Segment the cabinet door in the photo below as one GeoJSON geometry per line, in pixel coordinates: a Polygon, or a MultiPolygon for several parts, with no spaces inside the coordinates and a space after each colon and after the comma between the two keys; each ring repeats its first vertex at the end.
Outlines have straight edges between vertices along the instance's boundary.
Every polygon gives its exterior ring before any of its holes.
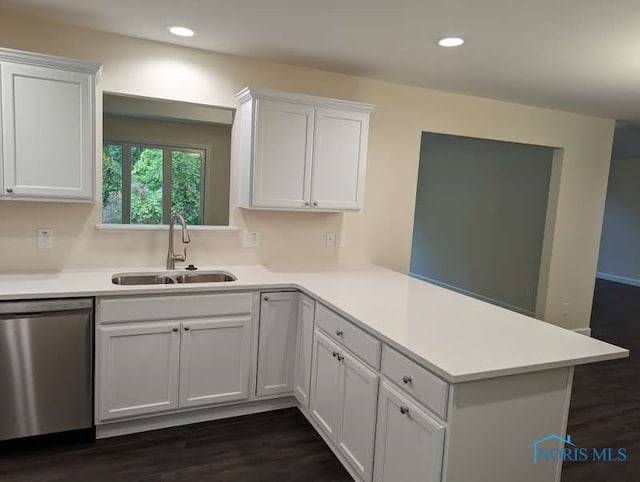
{"type": "Polygon", "coordinates": [[[311,192],[311,199],[314,207],[328,209],[336,209],[357,210],[362,208],[364,189],[368,136],[369,113],[363,113],[319,108],[316,112],[315,124],[313,168],[311,192]]]}
{"type": "Polygon", "coordinates": [[[14,197],[38,197],[64,199],[93,199],[94,134],[93,129],[93,78],[91,74],[39,66],[16,64],[8,62],[1,64],[3,169],[4,177],[4,194],[14,197]]]}
{"type": "Polygon", "coordinates": [[[309,393],[311,373],[312,352],[313,344],[313,332],[315,308],[315,301],[300,293],[298,307],[298,320],[296,350],[296,354],[294,364],[294,395],[302,407],[308,408],[309,404],[309,393]]]}
{"type": "Polygon", "coordinates": [[[260,308],[257,384],[257,396],[291,393],[293,389],[293,379],[297,324],[297,293],[291,292],[284,292],[280,293],[263,293],[260,308]]]}
{"type": "Polygon", "coordinates": [[[134,325],[123,325],[115,327],[98,327],[96,339],[98,380],[97,392],[98,417],[101,421],[117,418],[159,412],[178,408],[180,324],[171,322],[134,325]]]}
{"type": "Polygon", "coordinates": [[[441,474],[445,426],[428,415],[421,408],[383,381],[380,392],[377,429],[375,458],[376,462],[374,478],[375,482],[395,482],[401,480],[405,482],[440,482],[441,474]]]}
{"type": "Polygon", "coordinates": [[[313,145],[313,131],[314,107],[279,101],[256,100],[255,131],[254,149],[252,205],[256,207],[289,208],[303,208],[309,205],[311,176],[311,164],[313,145]]]}
{"type": "Polygon", "coordinates": [[[337,442],[337,432],[340,427],[341,410],[340,383],[341,365],[337,358],[339,347],[328,338],[315,329],[310,396],[310,410],[313,417],[318,421],[320,426],[333,441],[337,442]]]}
{"type": "Polygon", "coordinates": [[[372,477],[373,458],[378,392],[378,375],[348,353],[341,350],[339,359],[342,363],[341,389],[342,407],[342,422],[338,437],[338,447],[364,481],[370,481],[372,477]]]}
{"type": "Polygon", "coordinates": [[[234,401],[248,398],[250,365],[251,317],[233,317],[208,320],[186,321],[182,323],[182,344],[180,358],[180,407],[189,407],[234,401]]]}

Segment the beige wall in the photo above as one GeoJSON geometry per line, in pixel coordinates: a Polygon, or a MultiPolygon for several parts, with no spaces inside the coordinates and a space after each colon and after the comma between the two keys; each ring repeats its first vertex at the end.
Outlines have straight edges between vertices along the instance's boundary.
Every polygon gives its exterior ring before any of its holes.
{"type": "Polygon", "coordinates": [[[205,191],[203,224],[228,226],[229,214],[229,190],[231,143],[231,126],[223,126],[164,121],[111,115],[103,115],[103,136],[105,140],[181,146],[194,146],[207,149],[208,156],[206,160],[204,192],[205,191]]]}
{"type": "MultiPolygon", "coordinates": [[[[588,326],[614,124],[608,120],[401,85],[362,78],[247,59],[25,20],[3,14],[0,18],[0,46],[101,61],[104,65],[101,87],[107,91],[234,107],[234,94],[246,85],[373,103],[378,107],[371,120],[365,206],[363,214],[276,213],[243,211],[237,216],[242,227],[261,232],[261,246],[257,251],[242,249],[238,232],[194,234],[190,259],[197,264],[340,260],[348,261],[369,260],[403,272],[408,272],[421,131],[427,131],[536,144],[564,148],[554,239],[551,248],[544,319],[572,328],[588,326]],[[343,229],[347,246],[341,249],[324,248],[324,231],[343,229]],[[562,302],[570,302],[571,316],[562,317],[562,302]]],[[[153,232],[100,232],[93,229],[100,216],[100,206],[0,202],[0,270],[51,269],[97,266],[161,265],[165,256],[166,234],[153,232]],[[57,247],[49,251],[35,249],[35,230],[37,226],[54,228],[57,247]]]]}

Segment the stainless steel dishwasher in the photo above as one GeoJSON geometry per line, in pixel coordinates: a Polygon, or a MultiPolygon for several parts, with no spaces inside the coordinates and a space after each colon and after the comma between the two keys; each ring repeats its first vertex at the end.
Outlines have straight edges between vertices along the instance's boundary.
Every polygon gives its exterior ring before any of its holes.
{"type": "Polygon", "coordinates": [[[93,299],[64,299],[35,301],[0,302],[0,441],[36,435],[67,431],[93,427],[93,299]]]}

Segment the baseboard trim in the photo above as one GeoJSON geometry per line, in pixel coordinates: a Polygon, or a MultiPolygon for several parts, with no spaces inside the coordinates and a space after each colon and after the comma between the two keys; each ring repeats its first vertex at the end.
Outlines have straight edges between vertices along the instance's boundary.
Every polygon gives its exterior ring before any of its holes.
{"type": "Polygon", "coordinates": [[[288,408],[297,407],[297,401],[291,396],[273,399],[247,402],[231,405],[212,407],[180,413],[174,413],[133,420],[128,420],[108,423],[96,426],[96,438],[99,439],[178,426],[258,413],[288,408]]]}
{"type": "Polygon", "coordinates": [[[585,328],[581,328],[573,329],[574,332],[587,336],[591,337],[591,328],[587,327],[585,328]]]}
{"type": "Polygon", "coordinates": [[[632,286],[640,287],[640,280],[638,279],[620,276],[607,273],[597,272],[596,278],[614,282],[616,282],[632,286]]]}
{"type": "Polygon", "coordinates": [[[536,316],[535,312],[500,301],[477,293],[454,286],[425,276],[410,272],[409,276],[457,292],[506,309],[532,317],[536,316]]]}

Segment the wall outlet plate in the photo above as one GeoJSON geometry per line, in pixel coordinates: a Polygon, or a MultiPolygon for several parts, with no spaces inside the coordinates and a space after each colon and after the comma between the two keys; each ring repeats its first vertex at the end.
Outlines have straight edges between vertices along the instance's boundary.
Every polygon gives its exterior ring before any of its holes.
{"type": "Polygon", "coordinates": [[[38,248],[43,249],[49,249],[53,248],[54,239],[53,234],[53,230],[50,228],[37,228],[37,244],[38,248]]]}
{"type": "Polygon", "coordinates": [[[325,242],[325,246],[328,247],[336,247],[336,237],[337,237],[335,232],[326,232],[325,242]]]}
{"type": "Polygon", "coordinates": [[[243,236],[243,247],[248,248],[254,248],[258,247],[259,243],[259,232],[254,232],[244,231],[243,236]]]}

